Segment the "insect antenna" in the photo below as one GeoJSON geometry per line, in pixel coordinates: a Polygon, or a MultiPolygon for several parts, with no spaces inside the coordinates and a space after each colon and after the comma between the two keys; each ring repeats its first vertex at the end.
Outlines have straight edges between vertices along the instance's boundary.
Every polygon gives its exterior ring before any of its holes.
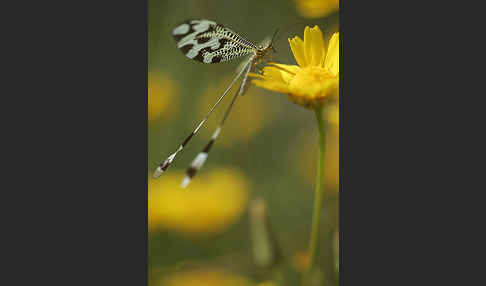
{"type": "Polygon", "coordinates": [[[246,69],[242,69],[238,75],[236,76],[228,87],[211,108],[203,119],[186,139],[182,142],[177,150],[168,157],[165,161],[158,165],[158,166],[154,172],[152,177],[155,179],[159,177],[168,169],[179,152],[183,150],[186,145],[199,130],[209,118],[218,104],[219,104],[236,82],[238,78],[242,75],[245,70],[246,69]]]}
{"type": "Polygon", "coordinates": [[[302,21],[298,21],[300,22],[297,22],[287,25],[281,30],[285,31],[281,33],[278,34],[279,28],[278,30],[278,27],[273,36],[271,44],[278,42],[280,40],[281,36],[285,34],[289,31],[295,27],[299,25],[305,25],[306,22],[302,21]]]}
{"type": "Polygon", "coordinates": [[[277,28],[274,33],[271,39],[269,47],[270,46],[272,48],[273,52],[277,53],[276,52],[276,51],[273,45],[275,39],[279,31],[279,28],[277,28]]]}
{"type": "Polygon", "coordinates": [[[192,179],[203,166],[208,156],[208,154],[215,141],[218,137],[221,131],[223,125],[228,117],[237,98],[243,94],[247,89],[248,72],[253,68],[254,61],[250,60],[246,67],[241,70],[246,71],[245,75],[241,83],[239,88],[233,97],[231,102],[226,111],[221,121],[216,129],[212,135],[211,139],[206,145],[202,151],[198,154],[192,162],[190,166],[186,171],[186,174],[181,184],[181,187],[184,188],[190,183],[192,179]]]}

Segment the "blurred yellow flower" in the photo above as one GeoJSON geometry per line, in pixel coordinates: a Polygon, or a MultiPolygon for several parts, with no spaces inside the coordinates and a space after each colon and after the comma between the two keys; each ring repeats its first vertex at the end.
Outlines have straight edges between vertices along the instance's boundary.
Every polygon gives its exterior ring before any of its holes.
{"type": "MultiPolygon", "coordinates": [[[[232,146],[236,143],[246,142],[251,140],[255,136],[266,126],[271,123],[275,116],[277,111],[274,104],[270,98],[260,95],[258,90],[250,88],[244,96],[240,97],[234,107],[229,117],[227,128],[223,129],[224,136],[216,143],[220,146],[228,147],[232,146]]],[[[200,98],[198,106],[200,114],[205,114],[209,108],[227,87],[234,77],[229,76],[216,83],[210,83],[200,98]]],[[[217,115],[210,119],[207,124],[208,125],[204,130],[206,136],[210,136],[223,116],[225,110],[229,104],[230,100],[226,99],[216,110],[217,115]]],[[[228,97],[231,97],[240,86],[237,83],[230,91],[228,97]]]]}
{"type": "Polygon", "coordinates": [[[307,250],[301,250],[296,252],[292,258],[291,262],[293,267],[298,271],[302,273],[304,273],[308,268],[310,260],[310,257],[307,250]]]}
{"type": "Polygon", "coordinates": [[[230,169],[217,168],[205,172],[192,182],[190,187],[185,190],[181,189],[180,182],[185,173],[179,172],[172,172],[165,174],[163,179],[154,180],[149,178],[148,189],[148,217],[149,231],[155,231],[162,228],[173,230],[182,233],[197,235],[208,235],[221,232],[234,223],[242,214],[245,209],[248,200],[249,184],[240,172],[230,169]]]}
{"type": "Polygon", "coordinates": [[[302,16],[308,18],[318,18],[326,16],[331,13],[339,10],[339,0],[294,0],[298,13],[302,16]]]}
{"type": "Polygon", "coordinates": [[[256,285],[258,286],[277,286],[277,284],[273,282],[269,281],[265,281],[267,282],[263,282],[256,285]]]}
{"type": "Polygon", "coordinates": [[[228,273],[222,270],[216,269],[199,269],[195,270],[188,270],[179,272],[172,274],[165,278],[163,278],[157,283],[154,285],[161,286],[248,286],[252,285],[248,280],[240,276],[228,273]]]}
{"type": "Polygon", "coordinates": [[[263,69],[263,74],[250,74],[258,79],[252,81],[255,85],[278,92],[288,94],[290,99],[294,102],[308,108],[314,108],[332,99],[337,99],[339,92],[339,33],[335,33],[331,38],[327,54],[324,45],[323,34],[317,25],[312,28],[306,27],[304,33],[304,41],[297,36],[289,40],[290,46],[298,65],[289,65],[273,63],[263,69]]]}
{"type": "MultiPolygon", "coordinates": [[[[325,111],[325,121],[327,124],[326,131],[326,149],[323,168],[324,176],[325,191],[333,193],[338,192],[339,186],[339,106],[337,103],[327,105],[325,111]]],[[[301,136],[297,136],[297,141],[290,147],[296,151],[291,152],[291,160],[296,163],[299,174],[308,184],[314,184],[315,167],[317,160],[317,150],[316,152],[317,139],[307,134],[307,132],[301,136]]]]}
{"type": "Polygon", "coordinates": [[[162,73],[154,72],[148,72],[148,118],[150,122],[155,120],[162,116],[169,116],[176,110],[177,106],[177,102],[175,102],[177,90],[175,83],[169,78],[162,73]]]}
{"type": "Polygon", "coordinates": [[[331,130],[339,132],[339,102],[334,103],[336,104],[331,104],[327,106],[325,114],[326,114],[326,122],[330,125],[329,127],[333,129],[331,130]]]}

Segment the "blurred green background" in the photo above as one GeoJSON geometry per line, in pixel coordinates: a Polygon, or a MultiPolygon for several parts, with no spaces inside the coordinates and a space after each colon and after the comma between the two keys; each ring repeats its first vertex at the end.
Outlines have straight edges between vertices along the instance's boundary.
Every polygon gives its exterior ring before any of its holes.
{"type": "MultiPolygon", "coordinates": [[[[164,175],[156,180],[149,179],[149,285],[256,285],[265,281],[274,281],[276,285],[299,285],[301,273],[304,268],[311,225],[317,144],[317,133],[314,113],[290,102],[285,95],[275,93],[252,86],[246,95],[239,98],[209,156],[208,161],[185,191],[179,188],[185,170],[196,155],[204,147],[222,116],[232,93],[218,108],[206,125],[187,146],[164,175]],[[253,254],[248,209],[255,198],[262,198],[265,203],[272,230],[282,257],[274,268],[257,267],[253,254]]],[[[148,156],[151,171],[178,147],[182,140],[192,131],[229,83],[242,59],[218,64],[203,64],[186,58],[176,47],[170,32],[176,25],[188,19],[208,19],[221,23],[255,43],[260,42],[279,28],[281,33],[275,45],[274,61],[289,64],[295,64],[287,39],[296,35],[303,38],[304,27],[318,25],[323,32],[326,43],[332,33],[339,31],[337,1],[247,0],[148,0],[149,103],[148,156]]],[[[328,124],[328,151],[325,168],[326,176],[326,200],[323,214],[321,239],[325,243],[337,235],[338,215],[338,125],[328,124]]],[[[328,263],[325,249],[321,249],[318,259],[320,265],[328,263]]]]}

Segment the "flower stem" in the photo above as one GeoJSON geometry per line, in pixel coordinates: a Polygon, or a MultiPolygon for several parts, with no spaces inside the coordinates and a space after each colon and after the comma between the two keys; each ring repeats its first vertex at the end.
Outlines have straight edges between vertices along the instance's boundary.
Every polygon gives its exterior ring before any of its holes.
{"type": "Polygon", "coordinates": [[[312,276],[316,267],[316,256],[319,237],[320,220],[324,198],[323,193],[324,193],[323,184],[324,170],[325,143],[325,126],[323,116],[323,108],[318,106],[315,110],[316,119],[317,119],[319,139],[318,138],[317,171],[316,176],[315,195],[313,212],[312,225],[309,246],[309,253],[310,257],[307,274],[305,278],[307,280],[312,279],[312,276]]]}
{"type": "Polygon", "coordinates": [[[323,198],[323,177],[324,173],[323,170],[325,150],[325,129],[323,119],[323,107],[319,107],[315,109],[316,118],[318,125],[318,132],[319,136],[318,143],[318,153],[317,158],[318,158],[316,178],[315,193],[314,208],[313,210],[312,227],[309,248],[310,260],[309,269],[313,269],[315,266],[315,257],[317,249],[317,245],[319,236],[319,229],[321,213],[322,209],[323,198]]]}

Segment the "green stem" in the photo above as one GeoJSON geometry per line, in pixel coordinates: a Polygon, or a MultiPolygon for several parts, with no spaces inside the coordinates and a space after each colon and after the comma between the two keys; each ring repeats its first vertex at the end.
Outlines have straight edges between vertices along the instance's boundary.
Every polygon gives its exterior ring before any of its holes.
{"type": "Polygon", "coordinates": [[[318,132],[319,136],[318,147],[318,153],[317,158],[318,158],[316,178],[315,193],[314,208],[313,210],[312,227],[309,248],[310,262],[309,266],[309,270],[315,269],[315,259],[319,234],[320,219],[321,215],[323,199],[324,198],[323,193],[323,177],[324,173],[323,170],[325,151],[325,129],[323,119],[323,111],[321,106],[315,109],[316,118],[318,125],[318,132]]]}
{"type": "Polygon", "coordinates": [[[319,239],[320,221],[324,197],[324,190],[323,186],[324,176],[324,171],[325,141],[325,126],[323,116],[323,108],[318,106],[315,110],[316,119],[317,119],[319,139],[318,140],[318,151],[317,158],[318,160],[316,177],[315,194],[312,223],[311,233],[310,237],[309,248],[310,261],[309,262],[308,270],[304,278],[307,281],[311,280],[316,268],[316,257],[319,239]]]}

